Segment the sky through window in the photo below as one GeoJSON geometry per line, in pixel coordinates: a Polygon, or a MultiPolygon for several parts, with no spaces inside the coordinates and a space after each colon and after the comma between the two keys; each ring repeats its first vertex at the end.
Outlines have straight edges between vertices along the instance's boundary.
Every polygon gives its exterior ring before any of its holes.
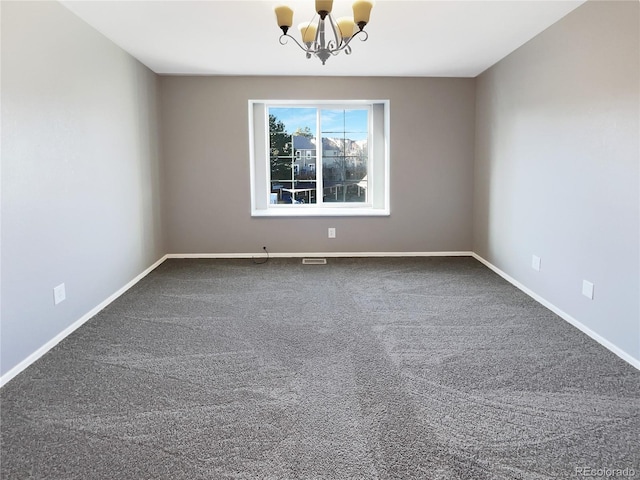
{"type": "MultiPolygon", "coordinates": [[[[324,135],[333,132],[340,133],[340,136],[345,133],[350,140],[363,140],[367,139],[368,125],[367,109],[352,109],[345,111],[328,108],[322,110],[322,127],[324,135]]],[[[270,107],[269,113],[275,115],[277,119],[283,122],[288,133],[292,133],[299,129],[304,130],[307,126],[316,137],[316,108],[304,108],[270,107]]]]}

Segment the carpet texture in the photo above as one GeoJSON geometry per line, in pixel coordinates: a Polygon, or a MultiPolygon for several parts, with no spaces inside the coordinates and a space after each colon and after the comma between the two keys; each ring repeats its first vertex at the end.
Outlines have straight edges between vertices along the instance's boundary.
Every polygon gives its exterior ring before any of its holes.
{"type": "Polygon", "coordinates": [[[329,259],[328,266],[301,265],[299,259],[274,259],[260,266],[248,260],[168,260],[1,390],[1,474],[3,479],[474,479],[536,479],[581,478],[585,469],[632,469],[640,477],[640,373],[471,258],[384,258],[376,259],[329,259]]]}

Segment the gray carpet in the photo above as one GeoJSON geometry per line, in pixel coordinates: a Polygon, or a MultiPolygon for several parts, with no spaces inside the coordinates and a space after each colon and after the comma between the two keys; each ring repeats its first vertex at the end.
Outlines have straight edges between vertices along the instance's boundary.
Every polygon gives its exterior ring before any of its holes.
{"type": "Polygon", "coordinates": [[[302,266],[299,259],[274,259],[263,265],[253,265],[250,260],[169,260],[1,390],[1,473],[3,479],[406,479],[553,479],[582,477],[580,469],[633,469],[640,477],[640,373],[471,258],[405,258],[397,259],[330,259],[327,266],[302,266]]]}

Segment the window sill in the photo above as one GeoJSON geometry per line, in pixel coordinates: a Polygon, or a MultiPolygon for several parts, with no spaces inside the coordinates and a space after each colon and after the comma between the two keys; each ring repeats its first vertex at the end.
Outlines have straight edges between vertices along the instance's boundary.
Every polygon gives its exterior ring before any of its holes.
{"type": "Polygon", "coordinates": [[[319,217],[323,216],[340,217],[360,217],[383,216],[390,216],[390,209],[358,208],[317,208],[300,206],[295,208],[286,208],[252,209],[251,216],[254,217],[319,217]]]}

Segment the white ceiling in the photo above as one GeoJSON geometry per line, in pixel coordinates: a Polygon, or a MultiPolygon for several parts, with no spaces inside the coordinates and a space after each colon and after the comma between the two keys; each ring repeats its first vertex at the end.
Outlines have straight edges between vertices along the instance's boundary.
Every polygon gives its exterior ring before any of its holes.
{"type": "MultiPolygon", "coordinates": [[[[194,1],[190,0],[98,1],[61,1],[66,7],[155,72],[162,74],[232,75],[427,76],[452,77],[475,77],[580,5],[585,0],[512,0],[508,1],[460,0],[376,0],[368,27],[369,41],[363,42],[354,39],[352,56],[340,55],[329,59],[324,67],[316,57],[308,60],[292,41],[282,47],[277,40],[281,32],[276,23],[273,6],[284,3],[295,9],[293,35],[300,35],[295,25],[313,17],[314,0],[234,0],[194,1]]],[[[350,14],[352,1],[335,0],[333,12],[335,17],[350,14]]]]}

